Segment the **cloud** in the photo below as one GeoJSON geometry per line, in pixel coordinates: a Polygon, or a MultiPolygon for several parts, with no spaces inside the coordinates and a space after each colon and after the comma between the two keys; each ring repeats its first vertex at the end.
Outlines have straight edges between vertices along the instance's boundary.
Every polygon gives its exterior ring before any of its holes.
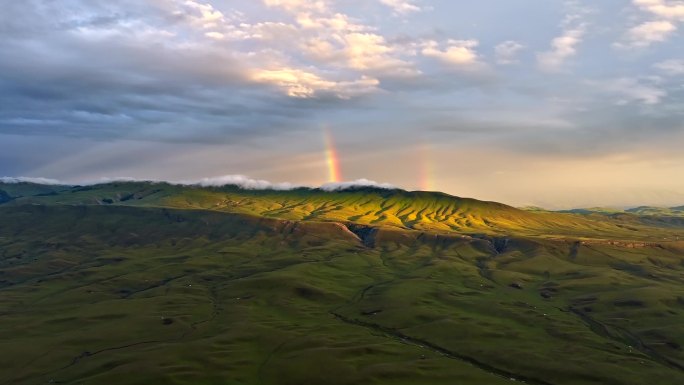
{"type": "Polygon", "coordinates": [[[675,20],[684,21],[684,2],[677,0],[633,0],[633,4],[641,9],[661,18],[675,20]]]}
{"type": "Polygon", "coordinates": [[[213,32],[209,32],[205,33],[205,36],[217,40],[222,40],[226,37],[225,36],[223,33],[212,31],[213,32]]]}
{"type": "Polygon", "coordinates": [[[381,3],[393,9],[395,14],[404,15],[409,13],[418,12],[423,10],[418,6],[409,1],[403,0],[380,0],[381,3]]]}
{"type": "Polygon", "coordinates": [[[588,24],[585,20],[587,16],[595,11],[591,8],[587,7],[575,0],[567,0],[562,3],[567,13],[560,24],[563,32],[558,36],[552,39],[548,50],[537,54],[537,63],[540,69],[547,72],[558,72],[563,70],[567,61],[577,55],[578,50],[578,46],[582,43],[585,36],[588,24]]]}
{"type": "Polygon", "coordinates": [[[389,74],[410,73],[415,72],[409,63],[394,56],[397,52],[394,48],[388,45],[384,37],[373,33],[362,33],[354,32],[343,37],[347,61],[350,67],[359,70],[376,70],[385,71],[389,74]]]}
{"type": "MultiPolygon", "coordinates": [[[[647,47],[655,43],[662,42],[668,39],[677,29],[676,25],[669,21],[662,20],[660,21],[652,21],[643,23],[634,27],[629,30],[626,37],[627,41],[627,48],[631,47],[640,48],[647,47]]],[[[625,47],[618,43],[617,47],[625,47]]]]}
{"type": "Polygon", "coordinates": [[[387,183],[379,183],[371,180],[365,179],[359,179],[358,180],[347,182],[329,183],[324,184],[319,188],[325,191],[336,191],[354,188],[363,187],[370,187],[384,189],[396,189],[397,187],[387,183]]]}
{"type": "Polygon", "coordinates": [[[168,183],[174,185],[192,186],[213,187],[220,187],[230,185],[238,186],[244,189],[253,190],[289,190],[300,187],[289,183],[272,183],[264,180],[252,179],[243,175],[228,175],[224,176],[209,178],[203,178],[198,180],[176,181],[170,181],[155,179],[124,177],[104,177],[92,180],[85,180],[74,183],[70,183],[52,179],[36,177],[4,177],[0,178],[0,183],[29,183],[49,185],[77,185],[86,186],[97,185],[121,182],[139,182],[162,183],[168,183]]]}
{"type": "Polygon", "coordinates": [[[57,180],[48,178],[32,177],[0,177],[0,183],[12,184],[23,183],[29,183],[47,185],[63,185],[65,184],[57,180]]]}
{"type": "Polygon", "coordinates": [[[325,13],[315,14],[306,12],[302,13],[296,14],[296,21],[305,31],[309,30],[323,34],[325,32],[332,31],[336,33],[341,32],[355,32],[366,31],[372,29],[367,26],[352,21],[348,15],[341,13],[325,13]]]}
{"type": "Polygon", "coordinates": [[[190,17],[192,22],[206,29],[215,28],[226,22],[224,14],[220,11],[216,9],[209,3],[201,3],[196,1],[188,0],[184,2],[185,13],[190,17]]]}
{"type": "Polygon", "coordinates": [[[668,60],[654,64],[654,68],[655,68],[664,73],[668,75],[673,76],[684,75],[684,60],[679,60],[671,59],[673,60],[668,60]]]}
{"type": "Polygon", "coordinates": [[[313,73],[297,69],[287,68],[273,70],[262,70],[256,71],[253,75],[254,81],[263,83],[272,84],[282,89],[289,96],[297,98],[311,98],[325,94],[331,94],[343,99],[348,99],[352,97],[370,93],[377,91],[380,83],[377,79],[366,77],[351,81],[336,81],[326,80],[313,73]]]}
{"type": "MultiPolygon", "coordinates": [[[[310,127],[307,118],[317,113],[310,105],[292,105],[288,98],[322,99],[318,107],[332,106],[379,90],[379,79],[366,69],[333,68],[297,58],[301,29],[296,25],[278,21],[249,22],[255,18],[212,5],[207,1],[131,2],[74,1],[61,8],[46,3],[44,8],[30,1],[25,8],[10,6],[1,20],[17,20],[16,24],[3,24],[0,44],[0,133],[43,134],[97,138],[127,138],[158,141],[240,141],[269,132],[281,132],[310,127]],[[274,93],[262,84],[274,85],[284,92],[274,93]]],[[[347,20],[350,31],[361,28],[344,17],[335,16],[330,20],[347,20]]],[[[377,53],[369,57],[380,64],[385,57],[377,53]]],[[[361,56],[370,50],[357,50],[361,56]]]]}
{"type": "Polygon", "coordinates": [[[198,185],[204,187],[218,187],[230,185],[238,186],[244,189],[253,190],[290,190],[302,186],[297,186],[290,183],[272,183],[264,180],[252,179],[243,175],[228,175],[224,176],[211,178],[204,178],[197,181],[175,182],[169,182],[173,184],[190,185],[198,185]]]}
{"type": "Polygon", "coordinates": [[[684,3],[680,1],[656,0],[633,0],[632,3],[643,12],[656,19],[643,22],[629,29],[624,38],[625,43],[619,42],[614,45],[617,48],[644,48],[667,40],[678,30],[678,23],[684,22],[684,3]]]}
{"type": "Polygon", "coordinates": [[[565,30],[562,35],[553,39],[551,43],[551,50],[537,54],[537,60],[539,65],[543,70],[553,72],[561,70],[567,60],[577,54],[577,47],[582,41],[585,32],[583,27],[565,30]]]}
{"type": "MultiPolygon", "coordinates": [[[[120,182],[137,182],[166,183],[174,185],[210,187],[237,186],[246,190],[267,190],[286,191],[301,188],[316,188],[316,187],[293,184],[288,182],[278,183],[273,183],[265,180],[257,179],[253,179],[246,176],[237,174],[238,175],[229,175],[207,178],[196,180],[172,181],[149,179],[143,179],[127,177],[119,177],[111,178],[105,177],[94,180],[88,180],[75,183],[68,183],[53,179],[34,177],[0,177],[0,183],[14,184],[17,183],[30,183],[48,185],[77,185],[86,186],[106,184],[120,182]]],[[[322,190],[332,192],[361,187],[370,187],[382,189],[395,189],[398,187],[385,183],[379,183],[371,180],[363,179],[347,182],[327,183],[317,187],[322,190]]]]}
{"type": "Polygon", "coordinates": [[[619,78],[615,79],[593,82],[589,83],[595,86],[605,93],[616,95],[618,98],[615,102],[620,105],[636,102],[647,105],[655,105],[661,103],[664,98],[668,96],[667,91],[658,87],[653,81],[658,79],[651,79],[650,83],[648,79],[626,78],[619,78]]]}
{"type": "Polygon", "coordinates": [[[380,76],[414,76],[420,73],[406,58],[403,51],[394,45],[389,43],[386,38],[369,27],[352,21],[347,15],[336,13],[332,15],[314,15],[310,13],[305,13],[297,16],[297,23],[302,27],[302,32],[299,37],[302,41],[300,46],[310,59],[321,65],[333,65],[339,69],[356,71],[367,75],[380,76]]]}
{"type": "Polygon", "coordinates": [[[496,60],[498,64],[506,65],[518,63],[517,55],[521,50],[525,49],[525,46],[515,41],[510,40],[501,43],[496,46],[495,49],[496,60]]]}
{"type": "Polygon", "coordinates": [[[448,40],[442,49],[438,41],[431,40],[425,42],[421,52],[425,56],[435,58],[447,64],[462,67],[472,66],[478,64],[478,55],[475,49],[480,43],[476,40],[448,40]]]}

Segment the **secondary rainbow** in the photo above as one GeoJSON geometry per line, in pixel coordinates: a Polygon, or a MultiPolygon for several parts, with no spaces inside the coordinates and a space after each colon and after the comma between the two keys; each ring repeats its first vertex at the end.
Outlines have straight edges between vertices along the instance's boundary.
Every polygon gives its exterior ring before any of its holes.
{"type": "Polygon", "coordinates": [[[433,166],[431,158],[431,149],[429,143],[424,142],[417,148],[419,163],[419,189],[422,191],[430,191],[434,190],[433,178],[433,166]]]}

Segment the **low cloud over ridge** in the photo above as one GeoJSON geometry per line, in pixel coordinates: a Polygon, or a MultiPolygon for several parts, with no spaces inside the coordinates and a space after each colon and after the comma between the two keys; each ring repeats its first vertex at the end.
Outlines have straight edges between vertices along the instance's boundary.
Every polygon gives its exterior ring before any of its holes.
{"type": "Polygon", "coordinates": [[[15,183],[30,183],[48,185],[63,185],[67,186],[78,185],[98,185],[119,182],[136,182],[167,183],[173,185],[191,186],[212,187],[235,186],[248,190],[265,190],[286,191],[301,188],[318,188],[324,191],[330,192],[362,187],[370,187],[382,189],[396,189],[397,187],[387,183],[380,183],[366,179],[359,179],[354,181],[330,183],[326,183],[318,187],[314,186],[298,185],[286,182],[278,183],[273,183],[265,180],[257,179],[252,179],[244,175],[226,175],[217,177],[205,178],[197,180],[173,181],[149,179],[142,179],[125,177],[109,178],[102,178],[97,180],[83,181],[74,183],[39,177],[0,177],[0,183],[14,184],[15,183]]]}

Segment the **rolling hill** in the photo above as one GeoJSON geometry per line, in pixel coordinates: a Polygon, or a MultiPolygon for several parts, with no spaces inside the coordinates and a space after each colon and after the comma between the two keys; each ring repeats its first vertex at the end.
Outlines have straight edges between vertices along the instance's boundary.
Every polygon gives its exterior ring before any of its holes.
{"type": "Polygon", "coordinates": [[[501,204],[434,193],[362,188],[329,192],[313,189],[282,191],[127,182],[87,186],[47,186],[19,183],[0,185],[0,265],[0,384],[74,383],[91,384],[479,384],[598,385],[681,384],[684,379],[684,245],[684,224],[673,216],[641,216],[633,213],[579,214],[521,210],[501,204]]]}
{"type": "Polygon", "coordinates": [[[556,237],[603,238],[633,240],[675,240],[678,236],[684,221],[671,218],[622,214],[609,216],[522,210],[502,204],[452,196],[435,192],[413,192],[363,187],[330,192],[317,189],[301,188],[287,191],[265,190],[246,190],[235,186],[213,187],[186,186],[147,182],[122,182],[85,186],[41,186],[29,183],[0,184],[0,189],[14,198],[10,204],[108,205],[142,207],[162,207],[176,209],[194,209],[254,215],[263,217],[303,221],[323,221],[461,234],[520,235],[551,238],[556,237]]]}

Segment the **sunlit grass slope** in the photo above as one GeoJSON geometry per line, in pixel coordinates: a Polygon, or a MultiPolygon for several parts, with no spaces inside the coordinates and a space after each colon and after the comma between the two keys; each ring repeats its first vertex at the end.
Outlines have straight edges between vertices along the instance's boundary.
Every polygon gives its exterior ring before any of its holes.
{"type": "Polygon", "coordinates": [[[29,184],[25,184],[26,194],[17,186],[0,186],[0,190],[8,191],[15,199],[4,204],[19,204],[32,203],[45,204],[112,205],[198,209],[247,214],[280,219],[316,221],[326,221],[429,231],[454,232],[469,234],[512,234],[550,238],[559,237],[597,238],[635,240],[677,240],[684,226],[684,220],[676,218],[647,217],[623,213],[613,215],[560,213],[520,210],[503,204],[456,197],[437,192],[415,192],[362,188],[330,192],[312,189],[297,189],[289,191],[257,190],[246,190],[231,186],[213,188],[155,183],[132,182],[106,184],[62,189],[58,192],[36,195],[29,184]]]}

